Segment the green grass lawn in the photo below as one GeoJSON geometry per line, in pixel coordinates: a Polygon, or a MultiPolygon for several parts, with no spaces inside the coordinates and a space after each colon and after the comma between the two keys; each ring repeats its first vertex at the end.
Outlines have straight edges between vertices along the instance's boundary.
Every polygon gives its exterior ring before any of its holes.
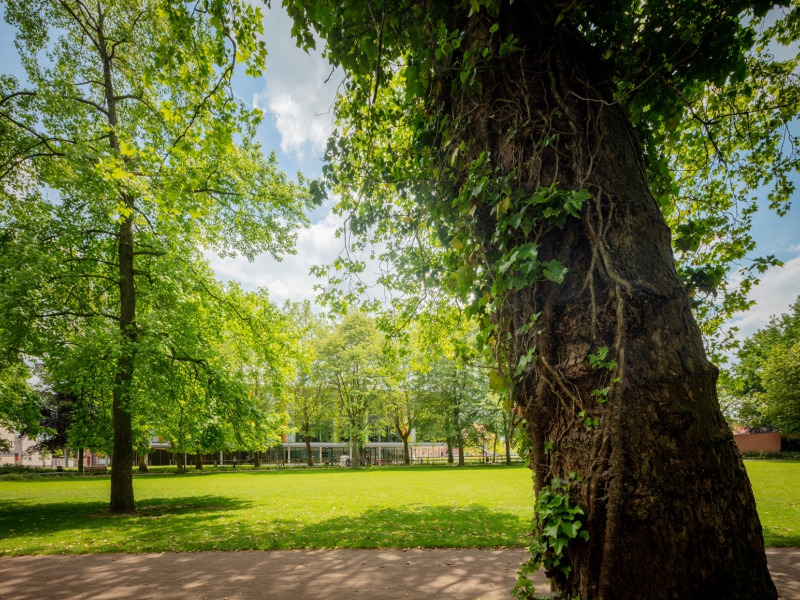
{"type": "Polygon", "coordinates": [[[800,461],[745,460],[745,462],[754,492],[762,525],[766,546],[800,546],[800,461]]]}
{"type": "Polygon", "coordinates": [[[530,526],[532,500],[530,471],[522,467],[455,467],[376,468],[359,470],[249,471],[202,474],[134,476],[134,483],[139,515],[110,518],[106,513],[110,483],[107,477],[49,479],[44,478],[22,481],[0,481],[0,554],[223,550],[246,549],[510,546],[521,545],[530,526]]]}
{"type": "MultiPolygon", "coordinates": [[[[529,529],[532,503],[530,472],[523,467],[447,467],[376,468],[357,471],[333,470],[252,472],[138,476],[134,478],[139,515],[110,518],[107,512],[109,478],[101,477],[0,481],[0,554],[185,551],[249,549],[521,546],[529,529]]],[[[767,546],[800,546],[800,461],[747,461],[747,465],[759,505],[767,546]]]]}

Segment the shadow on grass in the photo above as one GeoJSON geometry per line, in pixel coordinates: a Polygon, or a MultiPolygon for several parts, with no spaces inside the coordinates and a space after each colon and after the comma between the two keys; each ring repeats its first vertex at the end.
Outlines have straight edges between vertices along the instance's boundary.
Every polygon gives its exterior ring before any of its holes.
{"type": "Polygon", "coordinates": [[[250,502],[215,496],[196,496],[161,500],[151,499],[144,501],[135,515],[109,516],[105,505],[98,502],[33,504],[8,502],[0,515],[0,550],[7,554],[29,554],[238,550],[243,549],[260,550],[334,548],[493,547],[518,546],[524,544],[530,521],[512,513],[492,510],[476,505],[461,507],[415,505],[395,508],[369,509],[357,515],[337,515],[326,519],[306,520],[277,516],[259,517],[258,511],[252,511],[250,502]]]}
{"type": "Polygon", "coordinates": [[[50,502],[42,504],[4,500],[0,518],[0,549],[15,554],[48,553],[85,553],[182,549],[183,541],[195,537],[198,527],[226,527],[230,520],[226,518],[231,512],[236,514],[249,508],[252,502],[213,495],[144,500],[139,504],[137,513],[132,515],[109,515],[107,502],[50,502]]]}

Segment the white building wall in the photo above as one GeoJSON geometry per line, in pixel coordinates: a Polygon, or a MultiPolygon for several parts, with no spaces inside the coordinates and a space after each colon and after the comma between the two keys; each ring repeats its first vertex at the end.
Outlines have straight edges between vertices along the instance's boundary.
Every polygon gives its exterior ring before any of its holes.
{"type": "Polygon", "coordinates": [[[0,436],[11,443],[11,452],[0,452],[0,465],[5,464],[11,464],[22,465],[32,467],[40,467],[45,466],[41,456],[38,452],[31,455],[23,456],[26,450],[35,444],[35,440],[24,438],[18,434],[7,429],[0,427],[0,436]]]}

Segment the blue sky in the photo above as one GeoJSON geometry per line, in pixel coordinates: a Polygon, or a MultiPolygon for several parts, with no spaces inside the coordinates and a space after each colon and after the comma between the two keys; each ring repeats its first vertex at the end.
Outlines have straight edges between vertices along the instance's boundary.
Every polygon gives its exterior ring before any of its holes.
{"type": "MultiPolygon", "coordinates": [[[[278,3],[273,1],[273,9],[265,10],[264,25],[268,54],[265,74],[257,80],[237,74],[233,91],[249,106],[257,106],[264,111],[265,117],[258,134],[265,151],[276,150],[282,170],[292,175],[299,170],[309,178],[321,175],[321,158],[332,121],[331,106],[342,78],[341,72],[334,72],[317,51],[308,54],[297,48],[290,36],[290,20],[278,3]]],[[[313,226],[298,233],[297,255],[285,257],[281,263],[267,256],[257,257],[252,263],[242,258],[224,259],[209,255],[212,266],[220,278],[239,280],[246,288],[267,287],[275,301],[313,299],[315,279],[308,274],[312,265],[329,263],[342,249],[342,242],[334,236],[340,221],[332,212],[328,203],[310,215],[313,226]]],[[[733,320],[745,336],[764,325],[772,314],[784,312],[800,293],[800,202],[781,219],[764,208],[755,216],[753,232],[757,245],[756,255],[774,254],[786,263],[785,268],[769,271],[752,294],[758,306],[733,320]]],[[[24,77],[13,42],[14,31],[3,20],[0,24],[0,63],[3,73],[24,77]]],[[[796,178],[800,190],[800,177],[796,178]]]]}

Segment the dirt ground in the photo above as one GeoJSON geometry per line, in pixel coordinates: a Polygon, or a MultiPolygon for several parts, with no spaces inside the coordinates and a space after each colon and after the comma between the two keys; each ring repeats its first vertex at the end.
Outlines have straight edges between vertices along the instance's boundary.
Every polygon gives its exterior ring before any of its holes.
{"type": "MultiPolygon", "coordinates": [[[[373,600],[398,599],[507,600],[522,553],[519,549],[489,550],[345,550],[84,555],[0,557],[0,600],[96,600],[119,599],[144,600],[296,600],[373,600]]],[[[800,548],[767,549],[770,568],[779,591],[785,600],[800,600],[800,548]]],[[[535,579],[538,592],[548,592],[544,575],[540,572],[535,579]]]]}

